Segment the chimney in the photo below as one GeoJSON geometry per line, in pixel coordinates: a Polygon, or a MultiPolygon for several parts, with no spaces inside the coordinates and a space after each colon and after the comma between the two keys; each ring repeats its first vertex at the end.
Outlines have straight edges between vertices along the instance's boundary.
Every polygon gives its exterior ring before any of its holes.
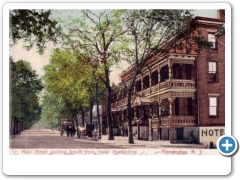
{"type": "Polygon", "coordinates": [[[217,19],[220,19],[221,21],[225,21],[225,10],[223,9],[219,10],[217,10],[217,19]]]}

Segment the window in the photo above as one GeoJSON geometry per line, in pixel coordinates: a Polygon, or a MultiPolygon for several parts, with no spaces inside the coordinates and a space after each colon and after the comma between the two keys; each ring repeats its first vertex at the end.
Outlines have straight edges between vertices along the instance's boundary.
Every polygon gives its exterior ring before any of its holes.
{"type": "Polygon", "coordinates": [[[212,50],[217,50],[217,47],[216,38],[214,34],[209,33],[208,36],[208,41],[212,43],[211,51],[212,50]]]}
{"type": "Polygon", "coordinates": [[[142,90],[141,85],[141,80],[140,80],[136,82],[135,88],[136,92],[140,92],[142,90]]]}
{"type": "Polygon", "coordinates": [[[217,97],[209,97],[209,116],[212,117],[216,117],[217,115],[217,97]]]}
{"type": "Polygon", "coordinates": [[[217,62],[208,62],[208,81],[211,82],[217,82],[217,62]]]}

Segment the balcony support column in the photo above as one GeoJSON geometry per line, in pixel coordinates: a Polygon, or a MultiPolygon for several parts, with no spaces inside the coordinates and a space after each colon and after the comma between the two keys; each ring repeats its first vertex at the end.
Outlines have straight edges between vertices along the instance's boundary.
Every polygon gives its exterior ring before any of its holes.
{"type": "Polygon", "coordinates": [[[148,140],[151,141],[153,141],[153,133],[152,124],[152,120],[153,119],[149,118],[149,136],[148,140]]]}
{"type": "Polygon", "coordinates": [[[169,118],[170,116],[169,121],[170,121],[169,124],[169,140],[171,144],[172,142],[173,136],[172,135],[173,131],[172,124],[172,105],[174,101],[174,98],[170,98],[168,99],[169,101],[169,118]]]}
{"type": "Polygon", "coordinates": [[[169,79],[172,79],[172,63],[170,59],[168,61],[169,75],[169,79]]]}
{"type": "Polygon", "coordinates": [[[168,99],[169,101],[169,116],[172,116],[173,114],[172,105],[173,107],[174,98],[170,98],[168,99]]]}
{"type": "Polygon", "coordinates": [[[160,68],[158,71],[158,83],[162,82],[161,81],[160,68]]]}
{"type": "Polygon", "coordinates": [[[158,90],[160,90],[161,76],[160,71],[161,73],[161,66],[159,64],[158,71],[158,90]]]}
{"type": "Polygon", "coordinates": [[[137,120],[137,118],[136,114],[137,108],[135,107],[133,108],[134,114],[133,120],[137,120]]]}
{"type": "Polygon", "coordinates": [[[151,71],[150,69],[148,75],[149,73],[149,92],[151,95],[151,90],[152,82],[151,71]]]}
{"type": "MultiPolygon", "coordinates": [[[[161,107],[162,99],[160,98],[160,94],[159,97],[159,104],[158,109],[159,107],[158,112],[158,117],[161,117],[161,107]]],[[[161,120],[161,119],[160,118],[160,120],[161,120]]]]}

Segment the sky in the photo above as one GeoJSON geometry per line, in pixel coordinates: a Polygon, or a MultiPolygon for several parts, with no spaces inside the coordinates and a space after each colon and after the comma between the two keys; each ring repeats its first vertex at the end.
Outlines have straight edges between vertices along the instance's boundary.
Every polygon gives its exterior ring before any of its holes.
{"type": "MultiPolygon", "coordinates": [[[[24,60],[29,61],[32,66],[32,67],[40,77],[45,73],[42,69],[42,68],[49,63],[49,58],[50,60],[51,53],[54,47],[53,43],[49,42],[46,45],[47,47],[43,55],[39,55],[36,51],[36,48],[32,48],[32,49],[28,51],[23,48],[23,41],[19,41],[18,44],[17,44],[10,48],[10,55],[15,60],[13,61],[24,60]]],[[[115,83],[116,84],[120,83],[119,75],[123,70],[127,69],[128,65],[126,62],[122,62],[118,67],[114,67],[111,69],[112,71],[110,75],[110,81],[115,83]]],[[[210,17],[215,18],[217,17],[217,10],[195,10],[194,12],[196,16],[210,17]]],[[[56,14],[60,16],[61,13],[56,14]]]]}

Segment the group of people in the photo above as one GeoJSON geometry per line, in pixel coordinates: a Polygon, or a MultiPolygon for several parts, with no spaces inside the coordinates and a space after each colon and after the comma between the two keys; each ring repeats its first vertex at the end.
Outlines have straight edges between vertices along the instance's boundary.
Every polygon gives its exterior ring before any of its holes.
{"type": "Polygon", "coordinates": [[[67,137],[72,136],[70,137],[74,137],[76,133],[76,130],[74,125],[69,125],[67,126],[66,126],[65,130],[67,134],[67,137]]]}

